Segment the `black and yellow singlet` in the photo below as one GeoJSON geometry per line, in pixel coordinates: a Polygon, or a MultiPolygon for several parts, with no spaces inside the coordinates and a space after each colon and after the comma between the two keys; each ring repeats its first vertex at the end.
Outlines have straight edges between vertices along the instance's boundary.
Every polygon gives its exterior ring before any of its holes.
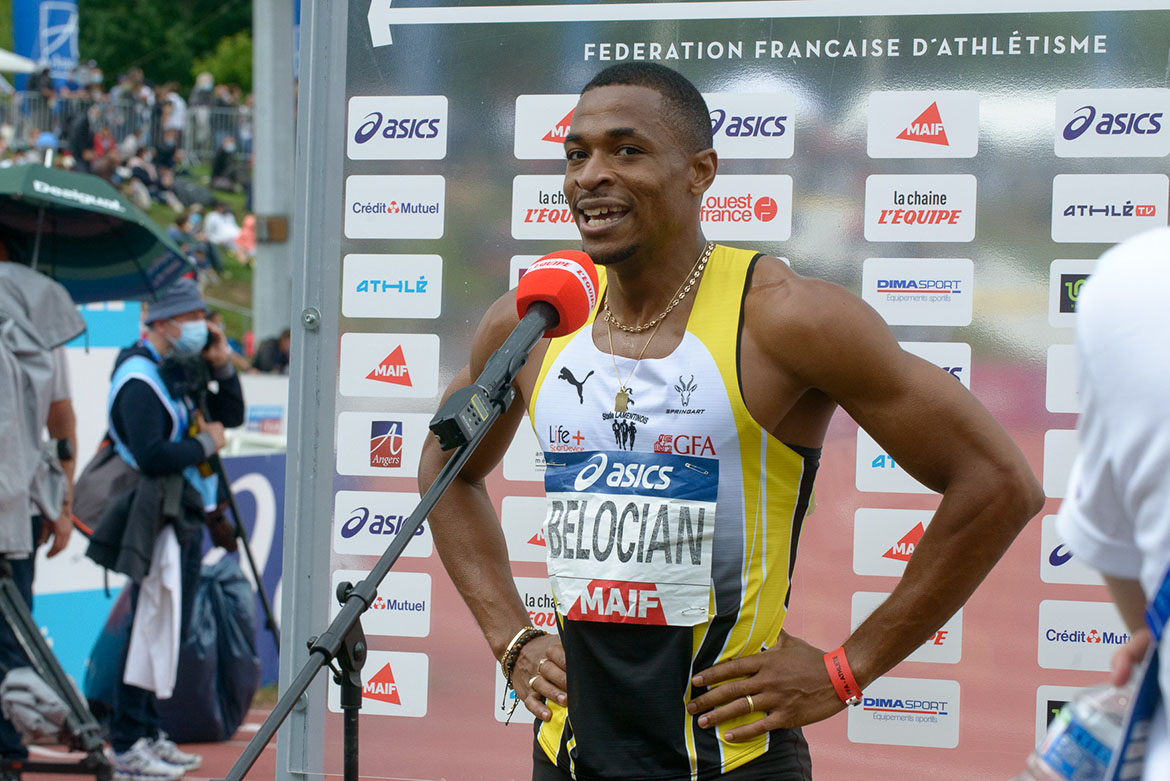
{"type": "Polygon", "coordinates": [[[739,355],[743,301],[758,254],[717,245],[708,262],[681,343],[668,357],[639,362],[617,356],[617,368],[631,392],[625,412],[614,409],[619,384],[610,356],[594,347],[590,322],[573,334],[552,341],[541,365],[529,413],[545,454],[548,507],[544,530],[550,575],[568,667],[568,708],[550,702],[552,721],[537,724],[537,743],[549,760],[576,778],[710,779],[742,767],[807,769],[808,749],[798,731],[778,731],[735,745],[721,739],[726,729],[763,717],[759,712],[715,729],[701,729],[684,705],[699,694],[690,684],[691,675],[716,663],[760,651],[776,642],[784,621],[799,532],[810,503],[820,451],[794,449],[776,440],[751,417],[743,401],[739,355]]]}

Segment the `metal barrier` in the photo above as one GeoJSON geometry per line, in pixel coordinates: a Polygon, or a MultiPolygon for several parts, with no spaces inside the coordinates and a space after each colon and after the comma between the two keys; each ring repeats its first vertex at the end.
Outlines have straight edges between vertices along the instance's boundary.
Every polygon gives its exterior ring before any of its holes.
{"type": "MultiPolygon", "coordinates": [[[[89,110],[95,101],[85,98],[55,96],[47,98],[36,92],[15,92],[7,96],[0,96],[0,124],[13,151],[35,147],[39,133],[48,131],[56,134],[60,149],[68,149],[70,131],[81,114],[89,110]]],[[[244,158],[251,152],[252,136],[252,110],[247,105],[234,107],[208,106],[188,107],[183,125],[182,146],[189,164],[197,166],[208,165],[225,138],[231,136],[237,140],[237,154],[244,158]]],[[[100,99],[96,103],[99,108],[98,119],[90,124],[93,131],[108,128],[119,147],[131,135],[137,136],[137,147],[156,146],[162,141],[163,131],[161,109],[141,101],[118,99],[100,99]]]]}

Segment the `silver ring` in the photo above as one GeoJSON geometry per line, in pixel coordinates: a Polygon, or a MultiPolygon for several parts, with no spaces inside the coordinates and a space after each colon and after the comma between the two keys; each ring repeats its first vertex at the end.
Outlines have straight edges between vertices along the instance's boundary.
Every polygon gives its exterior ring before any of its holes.
{"type": "Polygon", "coordinates": [[[540,677],[539,672],[528,679],[528,688],[531,690],[535,690],[533,685],[536,679],[540,677]]]}
{"type": "Polygon", "coordinates": [[[749,708],[749,713],[754,712],[755,708],[752,696],[749,694],[744,696],[746,700],[749,708]]]}

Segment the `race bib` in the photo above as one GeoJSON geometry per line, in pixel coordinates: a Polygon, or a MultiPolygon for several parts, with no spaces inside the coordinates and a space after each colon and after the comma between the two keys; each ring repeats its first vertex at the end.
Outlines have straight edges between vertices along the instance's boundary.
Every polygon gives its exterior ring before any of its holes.
{"type": "Polygon", "coordinates": [[[692,626],[708,620],[715,516],[718,487],[718,460],[668,454],[614,451],[595,451],[578,453],[546,452],[545,484],[548,504],[544,526],[549,576],[559,612],[572,620],[678,626],[692,626]]]}

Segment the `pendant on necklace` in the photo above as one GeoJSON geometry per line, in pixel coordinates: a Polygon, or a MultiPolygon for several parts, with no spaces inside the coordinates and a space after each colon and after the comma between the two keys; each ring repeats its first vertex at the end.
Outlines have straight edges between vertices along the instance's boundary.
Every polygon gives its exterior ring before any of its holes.
{"type": "Polygon", "coordinates": [[[617,393],[615,397],[615,403],[614,408],[616,413],[624,413],[627,409],[629,398],[629,394],[623,386],[617,393]]]}

